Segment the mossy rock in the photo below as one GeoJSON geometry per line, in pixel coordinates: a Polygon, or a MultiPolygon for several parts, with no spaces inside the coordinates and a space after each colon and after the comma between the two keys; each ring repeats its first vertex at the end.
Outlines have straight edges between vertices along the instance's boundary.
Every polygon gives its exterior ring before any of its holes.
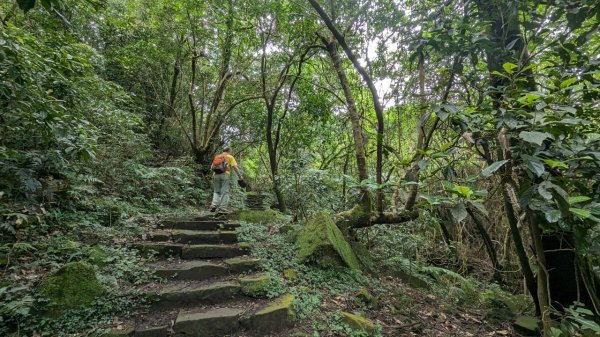
{"type": "Polygon", "coordinates": [[[341,312],[343,321],[350,326],[353,330],[358,331],[364,331],[370,334],[375,331],[375,324],[370,320],[360,316],[351,313],[345,312],[341,312]]]}
{"type": "Polygon", "coordinates": [[[65,311],[91,304],[94,299],[104,294],[105,290],[96,277],[95,271],[92,266],[84,262],[80,261],[66,264],[53,275],[43,280],[38,288],[39,294],[48,299],[51,303],[46,313],[47,317],[58,317],[65,311]]]}
{"type": "Polygon", "coordinates": [[[362,287],[356,292],[355,297],[357,299],[370,307],[375,309],[379,307],[379,301],[364,287],[362,287]]]}
{"type": "Polygon", "coordinates": [[[297,279],[299,275],[297,271],[295,269],[289,268],[287,268],[283,270],[283,277],[289,280],[293,280],[297,279]]]}
{"type": "Polygon", "coordinates": [[[250,329],[263,334],[284,329],[293,325],[296,319],[296,314],[293,308],[294,295],[289,294],[281,297],[268,304],[253,315],[248,323],[245,323],[250,329]]]}
{"type": "Polygon", "coordinates": [[[265,273],[259,274],[246,276],[239,279],[242,293],[248,296],[254,297],[258,297],[265,296],[268,292],[269,287],[271,284],[271,279],[269,275],[265,273]]]}
{"type": "Polygon", "coordinates": [[[345,239],[343,234],[335,224],[330,216],[325,213],[319,213],[308,221],[304,227],[298,234],[296,242],[299,249],[298,255],[299,259],[305,261],[310,259],[316,261],[320,266],[345,265],[354,269],[360,269],[358,261],[351,247],[345,239]]]}
{"type": "Polygon", "coordinates": [[[107,260],[111,255],[107,252],[105,248],[101,246],[93,246],[88,252],[88,261],[92,264],[99,266],[104,266],[107,264],[107,260]]]}

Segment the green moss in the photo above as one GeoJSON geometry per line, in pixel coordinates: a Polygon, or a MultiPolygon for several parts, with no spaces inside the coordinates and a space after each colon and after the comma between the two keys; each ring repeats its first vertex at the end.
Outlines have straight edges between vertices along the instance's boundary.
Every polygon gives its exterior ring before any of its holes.
{"type": "Polygon", "coordinates": [[[357,299],[365,304],[366,304],[372,308],[378,308],[379,304],[377,298],[374,297],[365,287],[361,287],[355,295],[357,299]]]}
{"type": "Polygon", "coordinates": [[[375,329],[375,326],[373,322],[363,317],[346,312],[341,312],[343,321],[347,324],[354,330],[364,331],[369,333],[373,333],[375,329]]]}
{"type": "Polygon", "coordinates": [[[298,278],[298,272],[294,269],[291,268],[287,268],[283,270],[283,274],[286,279],[290,280],[294,280],[298,278]]]}
{"type": "Polygon", "coordinates": [[[329,215],[324,213],[320,213],[308,221],[304,228],[299,233],[296,242],[299,249],[298,256],[301,260],[306,260],[313,257],[319,264],[324,266],[342,263],[354,269],[359,269],[359,263],[353,251],[340,230],[335,224],[329,215]]]}
{"type": "Polygon", "coordinates": [[[99,246],[93,246],[88,252],[88,258],[89,262],[95,265],[99,266],[103,266],[107,264],[106,260],[110,257],[110,255],[103,247],[99,246]]]}
{"type": "Polygon", "coordinates": [[[243,294],[253,297],[259,297],[264,296],[268,293],[269,287],[271,283],[271,279],[268,274],[259,274],[257,275],[252,275],[240,278],[241,289],[243,294]]]}
{"type": "Polygon", "coordinates": [[[292,303],[294,299],[294,295],[288,294],[277,299],[262,309],[257,312],[256,315],[261,315],[268,314],[273,312],[282,310],[286,310],[286,315],[288,320],[291,321],[295,320],[296,315],[293,309],[292,303]]]}
{"type": "Polygon", "coordinates": [[[5,254],[4,253],[0,253],[0,266],[6,266],[8,263],[8,256],[5,254]]]}
{"type": "Polygon", "coordinates": [[[244,210],[239,212],[238,217],[239,221],[244,221],[250,223],[258,223],[256,224],[264,223],[268,223],[275,222],[284,218],[284,216],[279,212],[275,210],[269,209],[264,210],[244,210]]]}
{"type": "Polygon", "coordinates": [[[86,263],[81,261],[67,264],[60,269],[52,276],[42,281],[38,289],[39,294],[48,299],[51,303],[46,314],[48,317],[57,317],[65,311],[89,304],[96,298],[104,293],[104,289],[97,279],[93,267],[86,263]]]}

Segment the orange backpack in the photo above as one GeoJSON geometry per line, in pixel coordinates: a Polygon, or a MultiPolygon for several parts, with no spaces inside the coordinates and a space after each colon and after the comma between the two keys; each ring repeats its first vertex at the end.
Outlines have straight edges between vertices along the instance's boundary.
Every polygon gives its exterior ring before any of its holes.
{"type": "Polygon", "coordinates": [[[228,165],[227,164],[227,158],[225,154],[221,154],[223,155],[216,155],[214,159],[211,167],[213,171],[214,172],[218,174],[225,173],[227,170],[228,165]]]}

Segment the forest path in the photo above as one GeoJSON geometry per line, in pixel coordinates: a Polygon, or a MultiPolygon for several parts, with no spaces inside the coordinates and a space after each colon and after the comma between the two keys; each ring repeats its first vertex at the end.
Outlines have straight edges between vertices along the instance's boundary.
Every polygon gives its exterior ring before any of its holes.
{"type": "Polygon", "coordinates": [[[159,337],[182,336],[215,337],[220,336],[268,336],[293,325],[292,295],[286,295],[270,301],[263,297],[270,282],[268,274],[257,272],[260,260],[249,256],[249,245],[238,241],[236,229],[241,225],[234,222],[209,216],[188,219],[163,220],[156,229],[146,234],[134,246],[144,254],[156,256],[159,260],[149,265],[165,282],[148,286],[143,291],[151,303],[134,317],[127,318],[119,330],[115,330],[106,336],[159,337]]]}

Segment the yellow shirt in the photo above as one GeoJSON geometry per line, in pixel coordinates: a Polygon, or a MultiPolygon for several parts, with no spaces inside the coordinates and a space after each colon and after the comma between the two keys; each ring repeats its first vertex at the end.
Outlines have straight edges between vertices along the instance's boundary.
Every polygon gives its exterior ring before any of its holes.
{"type": "Polygon", "coordinates": [[[237,167],[238,165],[234,157],[231,155],[225,152],[220,154],[221,155],[226,155],[227,165],[226,169],[226,173],[229,174],[231,173],[231,167],[237,167]]]}

